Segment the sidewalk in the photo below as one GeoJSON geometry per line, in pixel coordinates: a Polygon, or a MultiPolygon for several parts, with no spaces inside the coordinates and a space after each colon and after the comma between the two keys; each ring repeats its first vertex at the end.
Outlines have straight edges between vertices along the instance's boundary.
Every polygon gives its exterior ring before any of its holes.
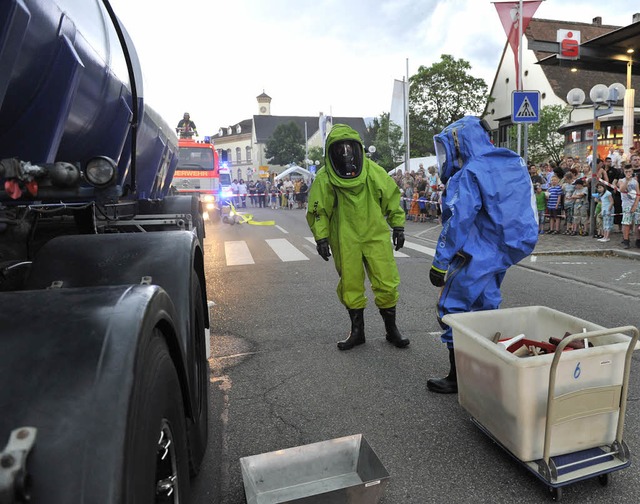
{"type": "Polygon", "coordinates": [[[635,248],[635,239],[631,239],[631,249],[624,249],[621,244],[622,239],[622,232],[611,232],[610,241],[606,243],[600,242],[592,236],[569,236],[561,234],[554,235],[544,234],[539,236],[538,242],[534,250],[533,254],[571,254],[592,253],[596,252],[605,253],[611,253],[617,255],[636,259],[640,259],[640,248],[635,248]]]}
{"type": "MultiPolygon", "coordinates": [[[[570,236],[561,234],[555,235],[544,234],[538,236],[538,241],[532,255],[553,254],[591,254],[596,253],[616,255],[640,260],[640,248],[635,248],[635,239],[631,239],[631,249],[622,249],[622,232],[615,231],[611,233],[610,242],[604,243],[600,242],[591,236],[570,236]]],[[[419,223],[411,221],[405,221],[405,234],[414,238],[436,241],[441,231],[441,226],[435,222],[419,223]]]]}

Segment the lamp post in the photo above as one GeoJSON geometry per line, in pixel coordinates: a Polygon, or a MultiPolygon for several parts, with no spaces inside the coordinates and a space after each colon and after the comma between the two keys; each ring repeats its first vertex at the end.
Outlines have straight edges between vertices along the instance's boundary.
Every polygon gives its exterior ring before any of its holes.
{"type": "MultiPolygon", "coordinates": [[[[613,113],[612,105],[618,102],[624,96],[626,87],[618,82],[607,86],[603,84],[597,84],[591,89],[589,94],[592,104],[588,106],[594,109],[593,121],[592,158],[591,163],[592,167],[591,194],[596,194],[598,153],[597,151],[599,122],[598,118],[613,113]]],[[[582,108],[585,98],[585,94],[583,90],[579,88],[575,88],[570,90],[567,96],[567,102],[574,108],[582,108]]],[[[590,209],[590,231],[592,235],[596,234],[595,224],[596,220],[595,211],[596,202],[592,195],[590,209]]]]}

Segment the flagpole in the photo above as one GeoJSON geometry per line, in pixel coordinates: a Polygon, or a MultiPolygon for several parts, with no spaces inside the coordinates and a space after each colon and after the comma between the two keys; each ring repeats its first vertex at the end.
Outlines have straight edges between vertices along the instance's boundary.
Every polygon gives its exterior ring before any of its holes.
{"type": "MultiPolygon", "coordinates": [[[[518,21],[518,60],[517,90],[522,91],[523,90],[522,83],[522,41],[523,29],[522,31],[523,23],[522,24],[523,16],[523,0],[519,0],[518,21]]],[[[517,129],[517,154],[522,155],[523,153],[521,148],[522,144],[522,124],[518,122],[517,129]]]]}
{"type": "Polygon", "coordinates": [[[405,127],[405,173],[410,173],[410,153],[409,130],[409,73],[408,58],[406,58],[406,82],[404,86],[405,93],[404,111],[405,115],[404,119],[405,127]]]}

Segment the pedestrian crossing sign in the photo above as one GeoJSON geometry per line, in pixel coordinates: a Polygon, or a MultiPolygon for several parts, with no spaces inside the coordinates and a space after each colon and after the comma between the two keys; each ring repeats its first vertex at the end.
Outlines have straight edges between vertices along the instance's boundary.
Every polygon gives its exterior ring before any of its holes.
{"type": "Polygon", "coordinates": [[[512,91],[512,122],[517,123],[535,123],[539,122],[540,101],[540,91],[512,91]]]}

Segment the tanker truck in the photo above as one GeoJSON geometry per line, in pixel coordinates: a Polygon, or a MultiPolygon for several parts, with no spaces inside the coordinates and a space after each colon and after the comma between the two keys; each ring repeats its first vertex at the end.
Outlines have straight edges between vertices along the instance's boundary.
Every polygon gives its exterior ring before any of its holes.
{"type": "Polygon", "coordinates": [[[130,37],[106,0],[3,0],[0,4],[0,377],[0,504],[30,501],[35,504],[188,502],[191,479],[198,473],[207,446],[209,373],[206,332],[209,325],[203,255],[204,223],[198,196],[169,194],[178,159],[178,142],[173,129],[145,102],[141,67],[130,37]]]}

